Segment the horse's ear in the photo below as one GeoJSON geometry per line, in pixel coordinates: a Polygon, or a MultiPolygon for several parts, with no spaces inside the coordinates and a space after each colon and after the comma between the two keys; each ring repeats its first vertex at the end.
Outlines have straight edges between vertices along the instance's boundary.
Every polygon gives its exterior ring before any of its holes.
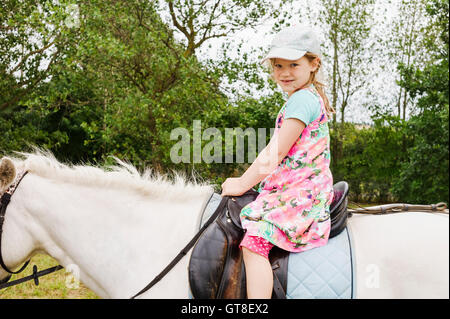
{"type": "Polygon", "coordinates": [[[3,190],[13,182],[16,175],[16,170],[14,164],[11,159],[5,157],[1,159],[0,164],[0,191],[3,190]]]}

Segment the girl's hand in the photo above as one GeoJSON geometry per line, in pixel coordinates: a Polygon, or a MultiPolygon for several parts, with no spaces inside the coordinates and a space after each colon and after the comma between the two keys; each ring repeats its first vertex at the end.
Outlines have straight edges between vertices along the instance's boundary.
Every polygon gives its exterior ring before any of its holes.
{"type": "Polygon", "coordinates": [[[243,194],[248,190],[243,184],[241,178],[227,178],[223,184],[221,185],[222,187],[222,191],[221,196],[239,196],[243,194]]]}

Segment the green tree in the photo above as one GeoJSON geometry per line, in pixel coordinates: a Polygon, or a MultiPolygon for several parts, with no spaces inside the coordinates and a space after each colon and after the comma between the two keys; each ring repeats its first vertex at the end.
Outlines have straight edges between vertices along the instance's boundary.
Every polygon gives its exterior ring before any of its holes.
{"type": "Polygon", "coordinates": [[[37,145],[54,150],[69,143],[69,135],[63,130],[67,123],[56,120],[61,112],[39,107],[35,107],[40,95],[46,95],[44,87],[48,86],[56,69],[60,67],[70,50],[74,47],[72,43],[77,37],[77,13],[72,10],[75,1],[62,0],[57,3],[53,1],[18,1],[9,0],[1,2],[0,7],[0,129],[2,133],[0,139],[0,150],[4,152],[29,150],[29,145],[37,145]]]}
{"type": "MultiPolygon", "coordinates": [[[[426,23],[425,8],[425,2],[422,0],[403,0],[398,3],[399,17],[394,23],[391,33],[386,37],[388,42],[385,46],[387,50],[390,61],[389,65],[397,66],[402,64],[407,68],[414,64],[417,67],[422,67],[425,63],[424,58],[426,49],[423,48],[423,38],[427,33],[422,29],[426,23]]],[[[403,86],[399,86],[396,100],[397,116],[405,120],[407,114],[413,110],[408,110],[413,104],[407,90],[403,86]]],[[[404,76],[407,74],[396,71],[398,76],[404,76]]],[[[400,77],[399,81],[403,81],[400,77]]]]}
{"type": "Polygon", "coordinates": [[[18,105],[21,101],[25,101],[30,93],[48,78],[50,70],[61,58],[64,54],[68,39],[72,38],[72,27],[67,23],[72,12],[67,9],[71,3],[70,1],[62,0],[57,4],[53,1],[42,0],[44,1],[28,0],[23,1],[11,0],[4,0],[0,4],[0,111],[18,105]]]}
{"type": "Polygon", "coordinates": [[[394,194],[406,201],[415,203],[445,201],[449,201],[449,75],[448,66],[449,46],[448,23],[449,4],[448,0],[433,0],[427,7],[427,13],[430,17],[430,23],[426,29],[425,44],[431,58],[424,67],[400,65],[403,80],[399,83],[413,98],[418,97],[417,107],[420,113],[410,118],[406,133],[414,138],[414,145],[408,149],[408,160],[402,163],[402,167],[399,178],[395,182],[392,189],[394,194]]]}
{"type": "MultiPolygon", "coordinates": [[[[405,160],[406,154],[398,152],[399,148],[403,141],[404,122],[395,116],[385,116],[374,119],[374,126],[363,127],[350,123],[345,123],[342,129],[343,143],[343,152],[345,155],[341,160],[339,165],[332,165],[332,169],[334,181],[344,180],[348,182],[350,187],[350,198],[355,201],[374,202],[384,203],[396,200],[390,191],[394,178],[399,175],[401,163],[405,160]]],[[[336,138],[333,133],[332,138],[336,138]]]]}
{"type": "Polygon", "coordinates": [[[166,11],[169,15],[174,29],[178,30],[183,36],[185,45],[184,56],[190,56],[208,40],[216,38],[226,38],[244,29],[254,28],[261,24],[263,20],[268,18],[275,19],[281,16],[282,12],[281,7],[293,0],[282,0],[280,4],[276,5],[270,1],[236,0],[204,0],[196,2],[189,0],[162,0],[160,5],[161,9],[166,11]]]}
{"type": "MultiPolygon", "coordinates": [[[[88,151],[96,158],[106,160],[107,156],[112,154],[120,158],[125,158],[142,167],[150,163],[155,170],[173,166],[170,160],[170,131],[179,126],[191,128],[193,119],[200,118],[204,112],[221,107],[226,100],[217,87],[215,74],[202,67],[195,57],[183,57],[183,46],[174,39],[172,31],[161,20],[152,3],[147,1],[128,1],[118,0],[105,2],[101,1],[91,1],[80,4],[80,11],[83,18],[80,22],[80,32],[84,36],[73,45],[73,51],[66,57],[64,66],[57,70],[51,84],[47,85],[45,94],[39,94],[33,102],[34,107],[40,107],[44,113],[48,109],[64,115],[59,117],[60,123],[67,123],[72,128],[70,135],[75,135],[74,127],[80,128],[79,139],[75,145],[88,151]]],[[[70,145],[74,152],[78,148],[70,145]]]]}

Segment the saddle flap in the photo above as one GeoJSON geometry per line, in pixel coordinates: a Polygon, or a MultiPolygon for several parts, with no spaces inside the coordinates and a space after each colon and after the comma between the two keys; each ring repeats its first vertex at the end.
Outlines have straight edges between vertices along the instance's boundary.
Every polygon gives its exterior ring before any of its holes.
{"type": "Polygon", "coordinates": [[[191,255],[188,268],[189,276],[189,281],[191,292],[195,298],[205,299],[216,298],[220,283],[221,278],[224,270],[228,246],[228,240],[226,235],[216,223],[209,226],[199,239],[191,255]]]}

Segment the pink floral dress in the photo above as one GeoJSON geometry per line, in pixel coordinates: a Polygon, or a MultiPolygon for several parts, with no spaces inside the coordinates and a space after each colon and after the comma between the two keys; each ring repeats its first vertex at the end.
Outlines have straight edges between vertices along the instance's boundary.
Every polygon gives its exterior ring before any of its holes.
{"type": "MultiPolygon", "coordinates": [[[[329,168],[330,162],[330,142],[327,113],[322,99],[313,86],[304,89],[309,90],[319,99],[321,107],[320,115],[313,121],[307,125],[278,167],[261,182],[258,189],[259,194],[257,198],[242,209],[240,214],[242,225],[247,231],[247,235],[261,237],[281,248],[293,252],[301,252],[316,247],[325,245],[328,241],[331,225],[329,213],[329,209],[333,196],[333,177],[329,168]]],[[[286,103],[284,104],[277,116],[274,135],[278,132],[284,120],[286,103]]]]}

